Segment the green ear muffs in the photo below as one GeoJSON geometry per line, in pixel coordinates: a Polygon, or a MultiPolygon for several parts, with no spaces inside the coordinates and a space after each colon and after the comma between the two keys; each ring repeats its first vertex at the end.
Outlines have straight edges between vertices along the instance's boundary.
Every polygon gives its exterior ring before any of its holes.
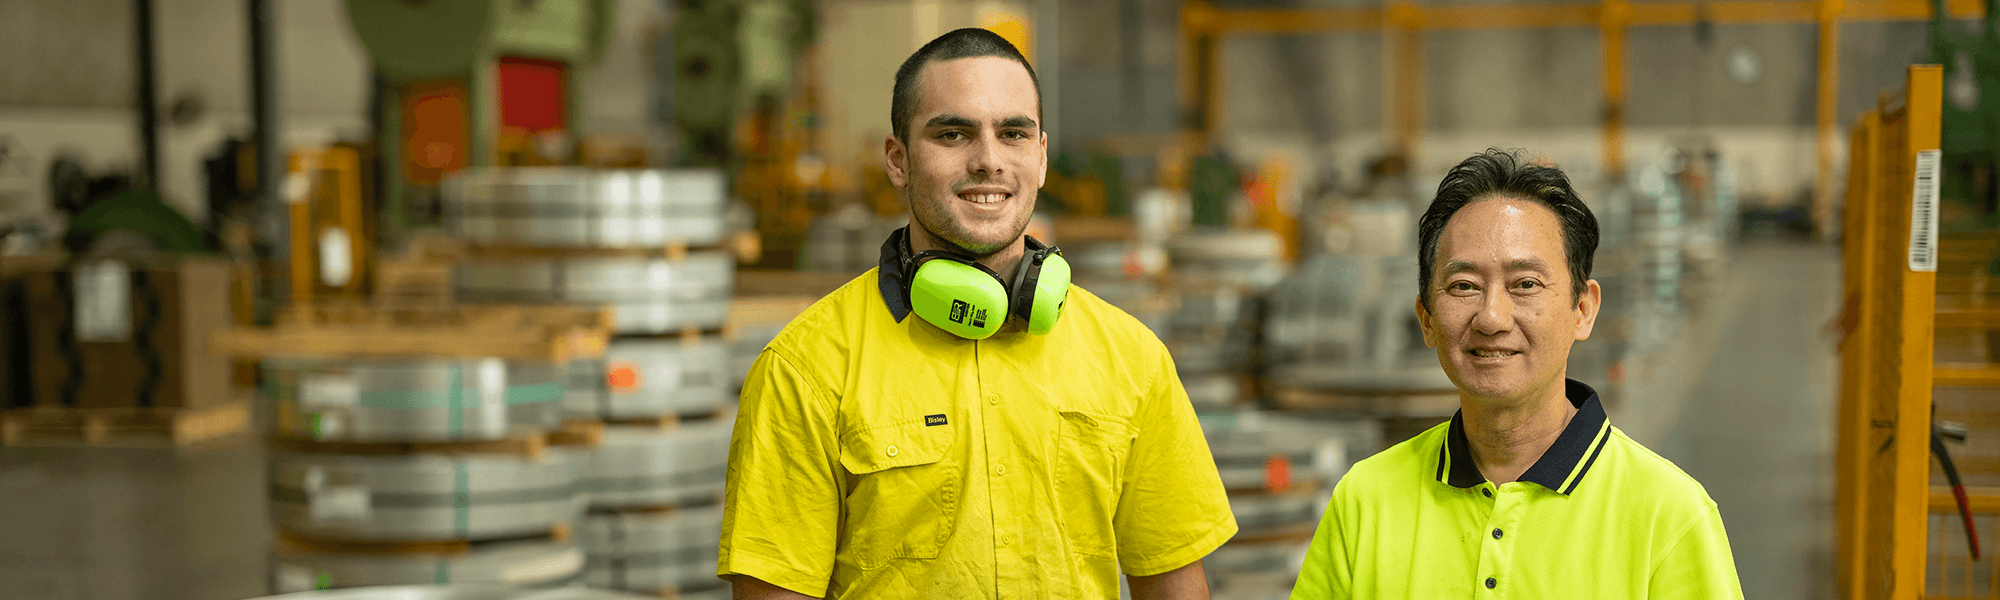
{"type": "Polygon", "coordinates": [[[1046,246],[1028,236],[1025,241],[1031,253],[1010,289],[1002,276],[968,256],[948,251],[928,250],[903,257],[904,289],[911,310],[926,321],[959,337],[976,340],[984,339],[996,333],[1010,316],[1020,317],[1032,334],[1047,334],[1058,320],[1070,286],[1070,269],[1057,247],[1046,246]]]}

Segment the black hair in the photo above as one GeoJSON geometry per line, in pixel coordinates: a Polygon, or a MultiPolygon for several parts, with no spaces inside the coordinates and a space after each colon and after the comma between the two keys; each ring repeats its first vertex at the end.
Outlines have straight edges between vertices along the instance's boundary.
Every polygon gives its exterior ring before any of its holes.
{"type": "Polygon", "coordinates": [[[910,120],[914,118],[920,101],[920,84],[918,76],[923,67],[931,62],[967,58],[992,56],[1009,59],[1023,65],[1036,89],[1037,103],[1036,121],[1042,120],[1039,82],[1034,69],[1015,46],[997,34],[982,28],[962,28],[944,34],[924,45],[904,61],[895,74],[891,109],[892,131],[898,140],[907,144],[910,120]]]}
{"type": "Polygon", "coordinates": [[[1428,308],[1438,242],[1450,218],[1464,206],[1489,197],[1500,196],[1537,201],[1550,208],[1560,223],[1573,300],[1581,297],[1587,288],[1594,254],[1599,242],[1599,231],[1596,219],[1559,168],[1524,159],[1519,152],[1490,148],[1455,165],[1440,183],[1433,200],[1420,220],[1418,228],[1419,258],[1419,298],[1428,308]]]}

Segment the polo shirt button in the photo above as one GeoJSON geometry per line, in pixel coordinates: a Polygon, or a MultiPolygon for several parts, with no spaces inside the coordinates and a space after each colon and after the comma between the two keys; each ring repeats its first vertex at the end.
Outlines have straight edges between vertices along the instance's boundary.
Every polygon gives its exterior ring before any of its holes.
{"type": "Polygon", "coordinates": [[[996,465],[993,472],[997,475],[1006,475],[1007,470],[1003,463],[1002,465],[996,465]]]}
{"type": "Polygon", "coordinates": [[[1494,589],[1497,585],[1497,579],[1490,577],[1485,580],[1485,586],[1489,589],[1494,589]]]}
{"type": "Polygon", "coordinates": [[[1494,539],[1501,539],[1503,535],[1503,530],[1496,528],[1492,531],[1492,535],[1494,539]]]}
{"type": "Polygon", "coordinates": [[[899,449],[895,446],[891,445],[887,446],[885,451],[888,456],[893,457],[897,456],[899,449]]]}
{"type": "Polygon", "coordinates": [[[1486,497],[1491,498],[1492,494],[1491,490],[1482,488],[1481,492],[1486,497]]]}

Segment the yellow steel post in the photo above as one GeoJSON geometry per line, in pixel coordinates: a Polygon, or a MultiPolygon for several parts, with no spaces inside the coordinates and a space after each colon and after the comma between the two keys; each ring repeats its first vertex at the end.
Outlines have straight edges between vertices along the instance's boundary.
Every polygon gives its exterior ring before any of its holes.
{"type": "Polygon", "coordinates": [[[1868,442],[1872,422],[1865,406],[1868,388],[1875,377],[1874,362],[1866,353],[1876,347],[1875,315],[1879,304],[1867,290],[1878,280],[1877,265],[1868,251],[1879,244],[1880,225],[1870,208],[1879,204],[1875,173],[1880,122],[1879,113],[1871,111],[1863,115],[1853,133],[1845,216],[1843,259],[1844,271],[1841,354],[1842,381],[1836,429],[1837,450],[1836,459],[1836,581],[1849,599],[1862,599],[1865,577],[1868,499],[1863,474],[1872,472],[1870,461],[1874,449],[1868,442]]]}
{"type": "Polygon", "coordinates": [[[1812,214],[1815,227],[1823,238],[1833,231],[1834,165],[1837,140],[1838,33],[1842,0],[1818,0],[1815,13],[1818,26],[1818,59],[1815,136],[1817,156],[1813,196],[1812,214]]]}
{"type": "Polygon", "coordinates": [[[1621,179],[1624,173],[1623,119],[1626,103],[1626,69],[1624,36],[1627,25],[1632,19],[1633,6],[1625,0],[1604,0],[1599,7],[1598,24],[1601,33],[1604,103],[1602,119],[1603,129],[1603,167],[1608,178],[1621,179]]]}
{"type": "Polygon", "coordinates": [[[1891,270],[1899,272],[1900,289],[1890,304],[1901,335],[1884,340],[1894,344],[1891,360],[1894,432],[1894,451],[1889,546],[1895,554],[1890,558],[1891,598],[1913,600],[1921,599],[1925,582],[1931,404],[1935,299],[1935,272],[1912,271],[1907,263],[1908,248],[1893,241],[1908,240],[1913,224],[1910,198],[1918,152],[1938,149],[1941,135],[1942,67],[1934,65],[1910,66],[1899,152],[1887,162],[1901,167],[1882,197],[1900,200],[1887,206],[1884,222],[1896,224],[1886,232],[1891,270]]]}

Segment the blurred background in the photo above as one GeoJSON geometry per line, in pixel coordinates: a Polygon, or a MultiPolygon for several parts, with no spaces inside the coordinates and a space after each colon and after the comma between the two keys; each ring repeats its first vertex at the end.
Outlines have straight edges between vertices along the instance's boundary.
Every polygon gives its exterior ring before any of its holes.
{"type": "MultiPolygon", "coordinates": [[[[174,0],[0,0],[0,409],[0,596],[43,599],[237,599],[308,590],[394,584],[585,586],[673,598],[727,598],[713,571],[731,412],[749,361],[802,308],[875,265],[880,242],[909,217],[882,167],[893,70],[922,43],[958,27],[986,27],[1017,43],[1039,72],[1051,163],[1030,233],[1062,246],[1079,284],[1137,317],[1166,343],[1206,430],[1243,533],[1206,560],[1214,598],[1285,598],[1331,487],[1353,462],[1450,418],[1458,398],[1414,324],[1415,223],[1447,168],[1486,147],[1515,148],[1565,169],[1603,228],[1594,274],[1605,294],[1596,332],[1573,350],[1568,375],[1598,388],[1615,424],[1701,481],[1720,506],[1748,598],[1878,597],[1837,546],[1838,534],[1835,449],[1876,439],[1836,427],[1843,339],[1902,281],[1857,276],[1853,227],[1874,228],[1856,190],[1909,189],[1909,180],[1880,180],[1865,112],[1944,123],[1937,218],[1947,245],[1935,290],[1981,308],[1999,237],[1993,234],[2000,113],[1980,98],[2000,83],[2000,41],[1979,2],[1908,0],[1390,0],[174,0]],[[1912,92],[1911,64],[1942,64],[1942,97],[1912,92]]],[[[1937,397],[1983,528],[1996,530],[2000,419],[1980,407],[1991,375],[1937,397]]],[[[1993,560],[1970,549],[1944,491],[1926,537],[1897,538],[1936,566],[1894,572],[1932,596],[2000,597],[1993,560]]],[[[1982,325],[1935,338],[1939,356],[1988,363],[1982,325]]]]}

